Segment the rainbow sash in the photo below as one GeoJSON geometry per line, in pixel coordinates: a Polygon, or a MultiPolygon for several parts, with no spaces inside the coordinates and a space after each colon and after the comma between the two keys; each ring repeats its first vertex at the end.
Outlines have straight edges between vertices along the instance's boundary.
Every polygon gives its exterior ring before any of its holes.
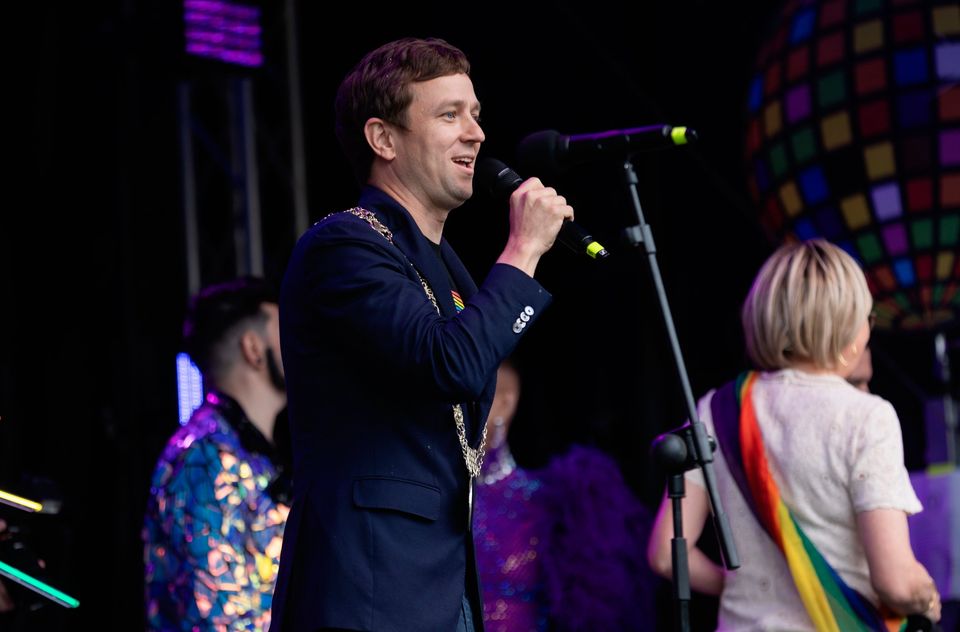
{"type": "Polygon", "coordinates": [[[818,632],[862,631],[893,632],[906,629],[906,620],[900,617],[886,618],[865,598],[846,584],[807,537],[782,499],[769,469],[762,438],[756,418],[751,395],[758,373],[747,372],[716,391],[711,407],[718,440],[730,471],[755,516],[785,557],[802,601],[818,632]]]}

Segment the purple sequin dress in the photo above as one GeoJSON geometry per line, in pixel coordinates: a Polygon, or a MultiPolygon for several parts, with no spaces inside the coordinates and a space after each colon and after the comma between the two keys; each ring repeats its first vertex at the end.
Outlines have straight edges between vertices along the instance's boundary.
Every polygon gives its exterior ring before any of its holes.
{"type": "Polygon", "coordinates": [[[546,629],[547,615],[542,557],[544,532],[549,523],[542,499],[542,481],[536,476],[516,466],[505,446],[488,455],[487,462],[477,485],[474,512],[474,538],[483,596],[483,618],[487,632],[535,632],[546,629]]]}
{"type": "Polygon", "coordinates": [[[654,578],[647,566],[644,553],[651,520],[649,513],[627,487],[616,464],[607,454],[595,449],[579,446],[554,459],[542,470],[528,471],[516,466],[506,446],[490,452],[478,483],[475,504],[474,535],[484,602],[483,616],[487,632],[521,632],[553,630],[604,632],[654,629],[654,578]]]}

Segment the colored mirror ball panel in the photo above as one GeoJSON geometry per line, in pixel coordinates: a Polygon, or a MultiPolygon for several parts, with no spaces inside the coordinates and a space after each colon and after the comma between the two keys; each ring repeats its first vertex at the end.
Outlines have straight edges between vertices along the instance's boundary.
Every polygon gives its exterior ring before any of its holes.
{"type": "Polygon", "coordinates": [[[745,149],[749,189],[759,211],[761,222],[773,242],[824,237],[844,248],[862,264],[876,302],[877,326],[890,330],[935,330],[960,321],[960,6],[954,0],[919,3],[897,3],[872,0],[792,1],[786,3],[760,48],[746,100],[747,117],[745,149]]]}

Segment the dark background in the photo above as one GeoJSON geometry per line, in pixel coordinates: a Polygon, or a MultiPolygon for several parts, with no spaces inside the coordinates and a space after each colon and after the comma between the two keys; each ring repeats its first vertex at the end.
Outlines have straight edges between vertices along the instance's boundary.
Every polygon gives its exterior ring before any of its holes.
{"type": "MultiPolygon", "coordinates": [[[[46,578],[83,603],[74,613],[51,606],[36,616],[43,630],[89,625],[101,630],[142,628],[142,547],[139,534],[151,470],[177,419],[174,361],[187,293],[175,96],[178,83],[189,80],[212,143],[224,143],[223,91],[235,70],[182,57],[180,3],[156,0],[19,7],[9,17],[5,80],[7,183],[0,230],[0,489],[63,499],[60,515],[25,516],[0,505],[0,517],[18,526],[21,540],[47,562],[46,578]]],[[[311,220],[352,205],[357,191],[332,135],[332,98],[341,78],[365,51],[400,36],[440,36],[462,48],[471,59],[487,140],[481,153],[514,165],[516,143],[531,132],[552,128],[568,134],[663,123],[693,126],[702,139],[696,146],[637,157],[639,196],[656,241],[659,264],[695,398],[746,368],[737,312],[754,273],[771,249],[748,200],[742,150],[746,89],[755,55],[777,8],[768,2],[724,3],[686,0],[630,5],[603,1],[466,5],[432,2],[388,8],[358,3],[338,4],[336,19],[328,2],[299,2],[297,10],[311,220]]],[[[687,413],[645,253],[624,243],[621,230],[637,223],[616,162],[592,164],[551,182],[572,201],[581,222],[614,253],[600,265],[556,248],[542,260],[537,274],[556,300],[518,350],[525,391],[511,441],[520,464],[537,467],[575,442],[597,445],[618,459],[627,482],[652,509],[657,503],[664,479],[647,455],[656,434],[682,423],[687,413]]],[[[278,7],[264,5],[266,66],[252,73],[260,133],[264,251],[267,275],[278,281],[295,238],[287,179],[282,22],[278,7]]],[[[923,467],[923,424],[916,389],[934,394],[930,334],[876,334],[874,390],[895,402],[903,423],[908,467],[923,467]]],[[[233,275],[227,183],[202,148],[199,175],[204,285],[233,275]]],[[[506,209],[479,194],[451,216],[446,234],[479,281],[498,255],[506,237],[506,209]]],[[[696,612],[708,622],[709,607],[696,612]]]]}

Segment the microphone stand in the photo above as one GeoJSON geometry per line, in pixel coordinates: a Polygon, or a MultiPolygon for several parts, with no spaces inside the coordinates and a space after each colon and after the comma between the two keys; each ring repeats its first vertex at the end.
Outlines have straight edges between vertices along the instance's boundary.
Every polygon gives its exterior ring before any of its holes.
{"type": "MultiPolygon", "coordinates": [[[[623,175],[628,188],[638,224],[625,228],[625,235],[632,246],[643,245],[646,251],[658,299],[664,319],[670,344],[687,406],[689,423],[676,431],[684,435],[684,441],[691,449],[692,467],[699,467],[702,471],[710,503],[714,526],[719,540],[724,565],[729,571],[740,567],[740,562],[728,520],[717,491],[714,473],[712,466],[713,456],[712,442],[697,414],[696,406],[656,258],[656,250],[651,229],[645,221],[637,190],[638,178],[630,156],[623,163],[623,175]]],[[[681,472],[679,485],[675,485],[674,530],[682,536],[679,524],[679,500],[684,494],[681,472]]],[[[688,577],[683,577],[675,582],[688,581],[688,577]]],[[[690,586],[686,587],[688,600],[690,586]]],[[[674,564],[674,576],[678,574],[674,564]]],[[[684,561],[686,552],[685,547],[683,553],[684,561]]]]}
{"type": "Polygon", "coordinates": [[[690,631],[689,604],[691,598],[686,540],[683,536],[682,519],[682,499],[685,494],[684,472],[697,466],[691,458],[693,453],[692,434],[682,429],[661,434],[653,443],[651,453],[661,466],[669,472],[667,487],[667,494],[672,503],[673,535],[671,542],[672,566],[674,597],[677,604],[677,619],[679,631],[690,631]]]}

